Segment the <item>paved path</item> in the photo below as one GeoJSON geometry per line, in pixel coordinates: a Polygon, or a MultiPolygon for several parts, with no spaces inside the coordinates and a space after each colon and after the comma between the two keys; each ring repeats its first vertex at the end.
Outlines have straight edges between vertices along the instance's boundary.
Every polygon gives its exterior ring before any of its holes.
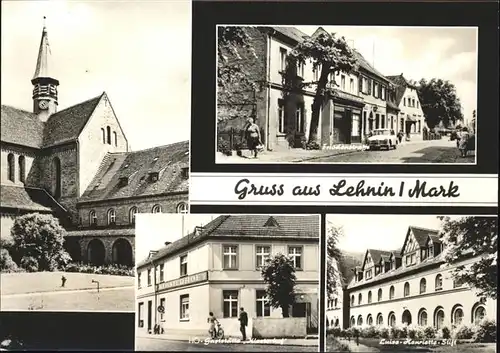
{"type": "MultiPolygon", "coordinates": [[[[84,288],[82,289],[63,290],[53,291],[31,292],[1,295],[1,297],[6,299],[9,298],[28,297],[32,296],[36,294],[50,295],[65,294],[75,293],[90,292],[97,292],[97,288],[84,288]]],[[[99,293],[102,292],[119,290],[128,289],[134,289],[136,286],[120,286],[118,287],[107,287],[99,289],[99,293]]]]}

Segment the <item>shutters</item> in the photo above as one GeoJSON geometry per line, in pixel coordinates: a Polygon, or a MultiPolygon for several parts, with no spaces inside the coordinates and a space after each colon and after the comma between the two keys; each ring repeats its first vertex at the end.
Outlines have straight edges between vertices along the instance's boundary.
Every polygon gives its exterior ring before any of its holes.
{"type": "Polygon", "coordinates": [[[364,93],[363,90],[363,78],[364,80],[363,76],[359,75],[358,78],[359,93],[364,93]]]}
{"type": "Polygon", "coordinates": [[[380,83],[378,86],[379,90],[378,89],[379,93],[378,91],[378,97],[382,99],[382,86],[380,83]]]}
{"type": "Polygon", "coordinates": [[[370,95],[372,94],[372,81],[371,79],[367,79],[368,93],[367,91],[368,95],[370,95]]]}

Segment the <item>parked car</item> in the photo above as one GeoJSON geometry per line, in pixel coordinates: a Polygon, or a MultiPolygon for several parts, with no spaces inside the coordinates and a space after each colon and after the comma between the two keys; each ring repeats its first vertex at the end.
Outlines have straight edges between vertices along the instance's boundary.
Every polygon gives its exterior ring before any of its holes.
{"type": "Polygon", "coordinates": [[[372,132],[372,136],[368,137],[368,146],[370,150],[375,149],[379,149],[383,148],[392,149],[390,148],[396,149],[397,143],[397,137],[394,131],[390,129],[374,129],[372,132]]]}

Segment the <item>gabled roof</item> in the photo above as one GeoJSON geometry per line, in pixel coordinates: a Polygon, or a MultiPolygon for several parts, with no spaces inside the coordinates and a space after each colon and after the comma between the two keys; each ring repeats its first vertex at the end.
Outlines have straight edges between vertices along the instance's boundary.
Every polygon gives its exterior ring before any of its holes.
{"type": "Polygon", "coordinates": [[[271,28],[283,35],[292,39],[297,42],[302,42],[304,38],[305,37],[309,37],[309,35],[308,35],[294,27],[273,26],[271,28]]]}
{"type": "Polygon", "coordinates": [[[398,249],[390,251],[390,257],[401,258],[402,258],[401,251],[402,253],[402,248],[398,248],[398,249]]]}
{"type": "Polygon", "coordinates": [[[35,114],[6,105],[1,105],[1,142],[6,142],[38,149],[42,147],[43,141],[43,137],[44,123],[35,114]]]}
{"type": "Polygon", "coordinates": [[[365,255],[365,258],[363,262],[363,267],[364,269],[367,254],[369,253],[372,258],[374,263],[379,263],[382,258],[383,257],[387,258],[390,257],[391,252],[389,251],[374,249],[368,249],[365,255]]]}
{"type": "Polygon", "coordinates": [[[358,50],[354,49],[354,51],[359,67],[360,68],[380,78],[389,83],[391,82],[382,74],[382,73],[377,70],[370,64],[369,63],[358,50]]]}
{"type": "Polygon", "coordinates": [[[402,250],[404,249],[410,233],[411,231],[414,235],[415,239],[419,245],[420,246],[424,248],[430,235],[437,236],[439,235],[439,231],[434,229],[430,229],[413,226],[409,226],[402,250]]]}
{"type": "Polygon", "coordinates": [[[177,143],[131,152],[109,153],[103,159],[96,175],[81,197],[80,202],[102,201],[112,199],[147,196],[178,192],[188,192],[189,180],[182,175],[182,168],[189,168],[189,140],[177,143]],[[158,173],[158,181],[149,181],[149,173],[158,173]],[[127,184],[123,186],[120,182],[120,178],[127,178],[127,184]]]}
{"type": "Polygon", "coordinates": [[[0,184],[0,195],[1,193],[0,204],[0,208],[11,208],[36,212],[56,212],[65,211],[63,207],[52,198],[44,189],[14,185],[0,184]]]}
{"type": "Polygon", "coordinates": [[[150,259],[142,261],[137,267],[142,266],[156,260],[172,255],[193,244],[211,237],[223,237],[232,238],[245,236],[263,238],[269,241],[276,237],[302,238],[319,239],[320,229],[319,217],[314,215],[286,216],[272,216],[280,225],[279,230],[266,228],[265,225],[270,217],[265,215],[224,215],[216,218],[204,226],[198,233],[193,232],[158,250],[158,253],[150,259]]]}
{"type": "Polygon", "coordinates": [[[404,78],[403,74],[399,74],[401,75],[397,75],[385,76],[395,85],[396,99],[395,103],[399,106],[403,97],[407,87],[416,88],[416,87],[412,85],[404,78]]]}
{"type": "Polygon", "coordinates": [[[87,123],[100,100],[105,95],[104,91],[101,95],[78,104],[72,106],[51,115],[45,125],[45,129],[43,145],[45,147],[76,140],[87,123]]]}

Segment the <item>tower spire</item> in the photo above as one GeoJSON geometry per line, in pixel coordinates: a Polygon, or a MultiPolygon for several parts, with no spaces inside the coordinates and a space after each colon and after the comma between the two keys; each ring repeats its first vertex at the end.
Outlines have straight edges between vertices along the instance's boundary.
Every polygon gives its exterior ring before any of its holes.
{"type": "Polygon", "coordinates": [[[58,95],[57,88],[59,84],[59,81],[51,76],[49,70],[49,59],[51,54],[46,25],[46,18],[44,15],[43,20],[43,24],[42,35],[39,48],[36,66],[34,75],[31,81],[34,87],[33,92],[33,112],[38,115],[42,121],[46,121],[49,117],[49,116],[57,111],[58,99],[58,95]]]}

